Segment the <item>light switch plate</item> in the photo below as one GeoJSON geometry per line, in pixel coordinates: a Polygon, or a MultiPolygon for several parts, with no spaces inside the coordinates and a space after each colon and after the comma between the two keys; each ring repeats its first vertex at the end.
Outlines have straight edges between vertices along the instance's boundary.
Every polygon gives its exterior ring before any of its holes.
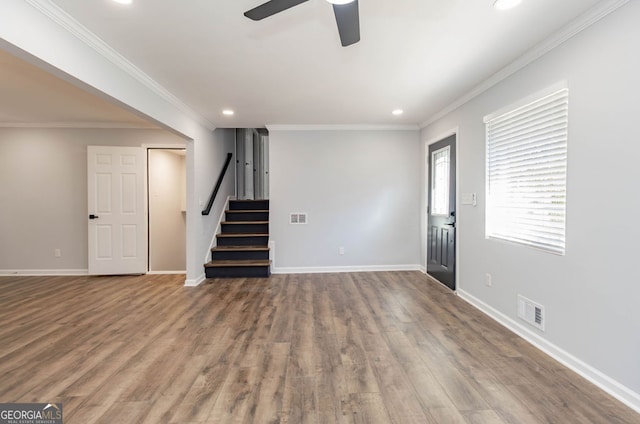
{"type": "Polygon", "coordinates": [[[461,201],[463,205],[469,205],[476,206],[477,204],[477,194],[475,193],[462,193],[461,197],[461,201]]]}

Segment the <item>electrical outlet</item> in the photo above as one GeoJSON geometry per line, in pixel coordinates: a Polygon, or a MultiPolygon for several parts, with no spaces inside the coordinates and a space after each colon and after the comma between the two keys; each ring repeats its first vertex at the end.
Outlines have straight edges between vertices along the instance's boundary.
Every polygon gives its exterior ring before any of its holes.
{"type": "Polygon", "coordinates": [[[489,287],[493,286],[492,285],[492,275],[490,273],[486,273],[485,276],[485,285],[489,287]]]}
{"type": "Polygon", "coordinates": [[[345,248],[343,247],[339,247],[339,255],[344,255],[345,253],[345,248]]]}
{"type": "Polygon", "coordinates": [[[54,249],[54,257],[61,257],[61,250],[59,248],[55,248],[57,249],[54,249]]]}

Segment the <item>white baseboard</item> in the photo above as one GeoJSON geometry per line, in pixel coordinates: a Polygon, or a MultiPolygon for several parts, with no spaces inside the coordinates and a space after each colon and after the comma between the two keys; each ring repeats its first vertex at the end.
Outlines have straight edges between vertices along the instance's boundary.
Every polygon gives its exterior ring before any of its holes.
{"type": "Polygon", "coordinates": [[[196,287],[200,285],[206,278],[205,274],[203,273],[195,279],[189,279],[185,280],[185,282],[184,286],[187,287],[196,287]]]}
{"type": "Polygon", "coordinates": [[[0,269],[0,276],[77,276],[88,275],[88,269],[39,269],[27,270],[23,269],[19,270],[14,270],[0,269]]]}
{"type": "Polygon", "coordinates": [[[425,274],[427,274],[427,270],[426,266],[420,265],[419,266],[419,271],[420,271],[425,274]]]}
{"type": "Polygon", "coordinates": [[[369,265],[365,266],[341,266],[319,267],[273,267],[272,274],[296,274],[319,273],[337,273],[360,272],[398,271],[420,271],[420,265],[369,265]]]}
{"type": "Polygon", "coordinates": [[[502,325],[567,367],[580,375],[606,392],[634,410],[640,413],[640,394],[635,392],[617,381],[613,379],[537,334],[528,328],[461,289],[458,289],[457,292],[460,298],[464,300],[502,325]]]}
{"type": "Polygon", "coordinates": [[[271,262],[270,268],[270,272],[273,274],[277,273],[275,272],[276,266],[275,267],[276,259],[276,243],[273,239],[268,241],[269,253],[269,258],[271,262]]]}

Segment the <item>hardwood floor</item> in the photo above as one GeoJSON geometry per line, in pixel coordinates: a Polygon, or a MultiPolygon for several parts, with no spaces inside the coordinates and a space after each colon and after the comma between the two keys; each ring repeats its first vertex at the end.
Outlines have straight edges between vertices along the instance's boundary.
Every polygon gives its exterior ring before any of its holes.
{"type": "Polygon", "coordinates": [[[268,279],[233,279],[209,280],[198,288],[183,288],[183,276],[99,277],[2,277],[0,283],[0,402],[62,402],[65,424],[108,423],[438,423],[640,423],[640,416],[485,316],[419,272],[384,272],[343,274],[276,275],[268,279]]]}

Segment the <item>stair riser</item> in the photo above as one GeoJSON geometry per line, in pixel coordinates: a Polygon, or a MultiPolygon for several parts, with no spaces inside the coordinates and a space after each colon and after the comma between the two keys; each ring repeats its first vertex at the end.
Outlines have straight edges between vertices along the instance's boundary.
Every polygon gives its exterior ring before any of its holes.
{"type": "Polygon", "coordinates": [[[265,266],[263,267],[206,267],[205,270],[207,278],[266,278],[270,276],[270,266],[265,266]]]}
{"type": "Polygon", "coordinates": [[[222,233],[240,233],[244,234],[259,233],[269,233],[269,228],[268,224],[226,224],[222,223],[222,233]]]}
{"type": "Polygon", "coordinates": [[[229,210],[269,210],[269,200],[241,201],[231,200],[229,204],[229,210]]]}
{"type": "Polygon", "coordinates": [[[244,221],[269,221],[269,212],[238,212],[232,213],[226,212],[226,220],[231,222],[244,221]]]}
{"type": "Polygon", "coordinates": [[[216,251],[212,253],[212,260],[269,260],[269,251],[233,251],[229,252],[225,251],[216,251]]]}
{"type": "Polygon", "coordinates": [[[217,237],[217,245],[220,246],[267,246],[268,242],[268,236],[252,236],[250,237],[217,237]]]}

